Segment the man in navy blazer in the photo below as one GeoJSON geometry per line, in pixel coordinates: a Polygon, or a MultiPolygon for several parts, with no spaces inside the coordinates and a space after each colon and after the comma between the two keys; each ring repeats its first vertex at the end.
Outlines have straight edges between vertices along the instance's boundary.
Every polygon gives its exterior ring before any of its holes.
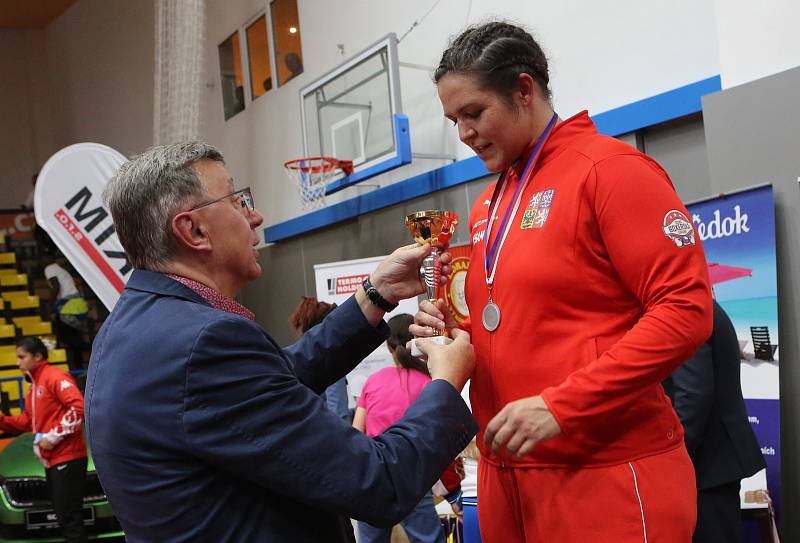
{"type": "Polygon", "coordinates": [[[708,341],[686,362],[664,381],[664,386],[685,429],[685,443],[695,469],[698,489],[698,516],[693,543],[736,543],[742,540],[740,505],[740,481],[764,468],[765,464],[761,451],[748,419],[741,389],[739,344],[733,324],[720,305],[714,300],[712,334],[708,341]]]}
{"type": "Polygon", "coordinates": [[[100,480],[130,542],[327,542],[354,541],[350,517],[378,525],[391,525],[406,516],[478,430],[459,393],[475,365],[468,334],[457,335],[447,348],[421,342],[427,353],[433,379],[399,422],[371,440],[327,409],[319,394],[378,346],[389,333],[382,315],[399,300],[423,292],[418,275],[419,263],[430,251],[430,246],[401,247],[377,266],[368,284],[290,347],[283,350],[253,319],[253,315],[233,299],[243,286],[260,275],[256,230],[264,219],[254,208],[249,189],[235,191],[220,153],[208,144],[193,142],[152,148],[124,165],[110,182],[105,195],[121,242],[135,270],[94,342],[86,390],[86,416],[89,439],[100,480]]]}

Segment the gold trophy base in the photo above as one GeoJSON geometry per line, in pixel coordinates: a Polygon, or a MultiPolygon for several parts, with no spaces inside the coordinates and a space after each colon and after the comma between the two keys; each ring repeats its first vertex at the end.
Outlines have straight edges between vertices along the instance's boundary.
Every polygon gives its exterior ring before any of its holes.
{"type": "Polygon", "coordinates": [[[431,336],[433,337],[421,338],[416,338],[412,339],[411,344],[411,355],[417,357],[424,359],[427,359],[427,355],[422,352],[417,346],[416,341],[418,339],[424,339],[438,345],[446,345],[451,344],[453,340],[446,336],[431,336]]]}

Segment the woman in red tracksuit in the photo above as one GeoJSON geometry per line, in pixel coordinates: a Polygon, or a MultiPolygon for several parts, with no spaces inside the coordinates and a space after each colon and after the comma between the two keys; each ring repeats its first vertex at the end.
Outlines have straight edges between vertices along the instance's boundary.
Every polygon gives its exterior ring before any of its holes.
{"type": "MultiPolygon", "coordinates": [[[[470,214],[471,263],[464,288],[471,318],[462,326],[470,331],[477,358],[470,393],[473,412],[481,428],[478,485],[480,531],[484,543],[507,542],[678,543],[691,541],[696,516],[694,472],[684,445],[682,427],[659,383],[708,339],[711,329],[711,298],[704,255],[687,212],[663,169],[648,157],[618,140],[600,135],[585,111],[565,120],[555,114],[550,102],[548,64],[540,47],[527,31],[507,23],[491,22],[464,31],[444,53],[435,76],[445,116],[456,124],[461,140],[475,151],[489,170],[502,175],[480,195],[470,214]]],[[[431,327],[455,326],[440,299],[435,306],[424,301],[412,332],[431,336],[431,327]]]]}
{"type": "Polygon", "coordinates": [[[72,376],[50,365],[47,360],[47,349],[40,339],[35,337],[25,337],[16,345],[17,364],[31,385],[25,399],[25,410],[18,416],[0,415],[0,431],[15,434],[26,432],[34,432],[34,452],[44,465],[54,507],[66,542],[85,542],[87,537],[83,523],[82,505],[87,465],[87,454],[83,436],[83,422],[84,400],[72,376]]]}

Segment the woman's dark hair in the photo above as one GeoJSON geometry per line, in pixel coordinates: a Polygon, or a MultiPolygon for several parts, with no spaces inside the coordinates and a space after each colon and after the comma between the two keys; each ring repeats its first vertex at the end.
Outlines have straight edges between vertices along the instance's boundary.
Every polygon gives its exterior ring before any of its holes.
{"type": "Polygon", "coordinates": [[[16,347],[21,349],[33,355],[40,354],[43,360],[48,359],[48,352],[47,348],[41,340],[38,337],[32,336],[30,337],[25,337],[21,339],[16,343],[16,347]]]}
{"type": "Polygon", "coordinates": [[[394,351],[397,360],[403,368],[416,370],[426,375],[431,376],[425,362],[419,358],[412,356],[406,345],[413,337],[409,331],[409,327],[413,322],[413,317],[408,314],[401,314],[393,317],[387,322],[390,330],[390,335],[387,341],[388,346],[394,351]]]}
{"type": "Polygon", "coordinates": [[[540,46],[528,32],[522,28],[505,22],[496,21],[470,27],[450,42],[449,46],[444,52],[434,75],[434,81],[438,84],[442,77],[449,73],[472,75],[476,76],[481,87],[495,92],[507,102],[511,102],[512,93],[517,89],[519,77],[523,72],[529,74],[538,85],[546,100],[550,100],[548,62],[540,46]]]}
{"type": "Polygon", "coordinates": [[[320,323],[337,305],[319,301],[314,297],[307,297],[303,296],[299,304],[290,316],[288,320],[289,324],[299,333],[304,333],[314,326],[320,323]]]}

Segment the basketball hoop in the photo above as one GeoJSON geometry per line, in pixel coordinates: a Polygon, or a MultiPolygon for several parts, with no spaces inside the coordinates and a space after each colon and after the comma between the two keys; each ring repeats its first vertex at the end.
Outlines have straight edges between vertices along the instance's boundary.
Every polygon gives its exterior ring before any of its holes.
{"type": "Polygon", "coordinates": [[[300,158],[287,161],[284,165],[286,173],[296,185],[304,209],[316,209],[325,206],[325,195],[328,184],[340,171],[349,176],[353,171],[352,160],[341,160],[331,157],[319,157],[312,157],[300,158]]]}

